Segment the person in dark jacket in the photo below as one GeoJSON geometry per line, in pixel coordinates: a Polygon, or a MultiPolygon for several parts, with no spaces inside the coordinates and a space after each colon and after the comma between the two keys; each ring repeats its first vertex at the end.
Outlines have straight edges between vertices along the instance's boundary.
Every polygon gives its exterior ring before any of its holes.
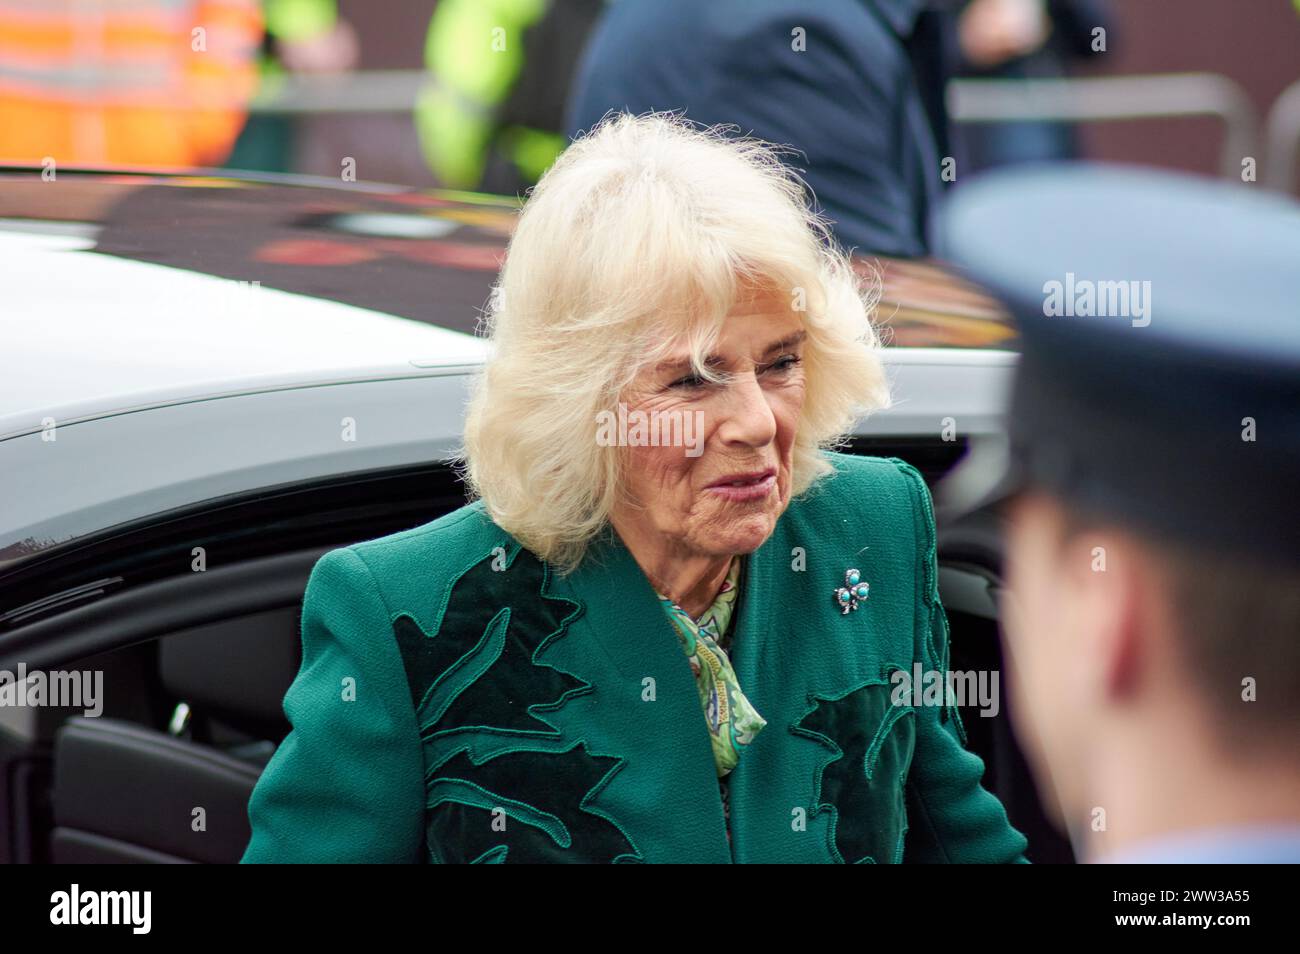
{"type": "Polygon", "coordinates": [[[684,110],[686,118],[702,124],[732,124],[742,134],[793,147],[785,159],[802,173],[842,244],[882,256],[915,257],[927,253],[926,219],[944,181],[944,158],[948,155],[944,98],[943,12],[928,10],[926,0],[825,0],[811,7],[796,0],[718,0],[702,5],[689,0],[622,0],[612,5],[588,44],[570,99],[567,122],[571,136],[582,133],[609,111],[684,110]]]}

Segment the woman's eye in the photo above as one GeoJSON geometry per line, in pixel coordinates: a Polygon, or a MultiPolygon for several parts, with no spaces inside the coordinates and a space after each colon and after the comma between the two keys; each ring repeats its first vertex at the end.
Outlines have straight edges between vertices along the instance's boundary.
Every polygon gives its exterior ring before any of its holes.
{"type": "Polygon", "coordinates": [[[801,357],[797,355],[786,355],[767,367],[767,370],[774,370],[779,372],[783,372],[791,370],[801,362],[801,357]]]}
{"type": "Polygon", "coordinates": [[[670,388],[686,390],[698,388],[704,386],[706,382],[697,375],[689,375],[671,383],[670,388]]]}

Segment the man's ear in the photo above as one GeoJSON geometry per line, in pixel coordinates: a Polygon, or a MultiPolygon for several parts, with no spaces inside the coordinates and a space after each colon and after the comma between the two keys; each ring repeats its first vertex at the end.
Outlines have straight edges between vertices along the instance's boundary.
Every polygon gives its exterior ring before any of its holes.
{"type": "Polygon", "coordinates": [[[1144,644],[1143,635],[1149,624],[1148,613],[1152,603],[1155,577],[1149,557],[1137,543],[1120,531],[1108,528],[1082,534],[1074,541],[1087,552],[1071,555],[1072,585],[1078,587],[1081,597],[1079,604],[1089,622],[1082,643],[1091,658],[1079,661],[1095,673],[1097,690],[1110,702],[1120,701],[1134,693],[1142,681],[1143,667],[1151,663],[1150,647],[1144,644]]]}

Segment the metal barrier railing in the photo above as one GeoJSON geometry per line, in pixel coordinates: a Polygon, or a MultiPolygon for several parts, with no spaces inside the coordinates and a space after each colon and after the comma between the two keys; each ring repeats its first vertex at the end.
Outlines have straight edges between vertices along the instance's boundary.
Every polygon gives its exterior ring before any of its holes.
{"type": "Polygon", "coordinates": [[[1252,102],[1239,85],[1222,75],[1206,73],[1171,74],[1041,80],[956,80],[947,89],[948,110],[955,121],[972,123],[1055,120],[1073,122],[1115,121],[1179,117],[1211,117],[1221,120],[1226,131],[1220,154],[1221,175],[1240,180],[1243,157],[1258,157],[1258,119],[1252,102]]]}
{"type": "Polygon", "coordinates": [[[420,90],[428,80],[428,74],[421,70],[368,70],[335,75],[307,74],[284,74],[273,77],[250,103],[249,112],[256,114],[400,113],[413,111],[420,90]]]}
{"type": "MultiPolygon", "coordinates": [[[[955,80],[949,83],[947,97],[949,112],[956,122],[1046,121],[1093,122],[1205,116],[1221,121],[1225,132],[1220,154],[1220,174],[1239,180],[1244,157],[1260,157],[1259,118],[1254,105],[1239,84],[1219,74],[1205,73],[1168,74],[1035,80],[955,80]]],[[[409,113],[429,78],[423,70],[360,71],[335,77],[291,75],[279,77],[253,100],[249,111],[258,114],[409,113]]],[[[1300,157],[1300,85],[1297,81],[1280,96],[1270,112],[1263,169],[1267,185],[1289,192],[1294,187],[1296,162],[1300,157]]]]}
{"type": "Polygon", "coordinates": [[[1265,182],[1269,187],[1285,193],[1293,193],[1295,189],[1297,163],[1300,159],[1300,80],[1296,80],[1278,96],[1270,110],[1267,123],[1266,146],[1265,182]]]}

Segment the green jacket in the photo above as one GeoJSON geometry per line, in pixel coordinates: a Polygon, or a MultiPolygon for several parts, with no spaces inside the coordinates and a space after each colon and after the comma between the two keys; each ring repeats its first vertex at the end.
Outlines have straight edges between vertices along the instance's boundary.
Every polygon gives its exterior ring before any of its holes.
{"type": "Polygon", "coordinates": [[[767,721],[730,778],[732,841],[727,838],[710,742],[689,662],[650,584],[616,534],[607,533],[569,577],[561,577],[492,522],[478,501],[421,527],[332,551],[314,566],[303,602],[303,663],[283,702],[292,730],[274,754],[249,803],[252,836],[244,862],[407,862],[641,861],[652,862],[1021,862],[1026,844],[995,797],[981,787],[982,761],[963,747],[964,732],[954,707],[891,704],[890,670],[947,669],[947,622],[937,596],[934,528],[929,494],[917,471],[900,461],[831,453],[836,472],[789,505],[769,539],[749,557],[735,622],[733,660],[743,691],[767,721]],[[858,610],[844,614],[833,596],[849,567],[859,568],[871,591],[858,610]]]}

